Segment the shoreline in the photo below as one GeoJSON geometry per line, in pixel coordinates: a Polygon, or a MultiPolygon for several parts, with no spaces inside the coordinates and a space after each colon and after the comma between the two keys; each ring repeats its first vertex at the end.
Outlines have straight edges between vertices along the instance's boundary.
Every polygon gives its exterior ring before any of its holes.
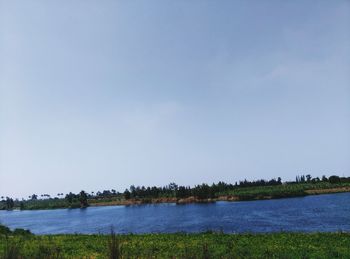
{"type": "MultiPolygon", "coordinates": [[[[185,198],[168,197],[158,198],[133,198],[125,200],[120,200],[102,201],[96,202],[96,200],[88,200],[88,207],[74,206],[59,206],[51,208],[50,207],[44,208],[46,207],[31,208],[27,209],[27,208],[22,209],[23,211],[30,210],[43,210],[66,209],[83,209],[89,207],[114,206],[130,206],[152,204],[172,203],[178,205],[194,204],[195,203],[199,204],[220,202],[221,201],[233,202],[242,201],[249,201],[268,200],[288,198],[305,197],[305,196],[314,195],[333,194],[350,192],[350,186],[341,186],[337,187],[323,189],[307,189],[300,192],[294,193],[284,192],[278,193],[274,195],[267,195],[262,192],[251,195],[239,194],[241,195],[219,195],[215,198],[210,198],[200,199],[196,197],[192,196],[185,198]]],[[[20,207],[14,207],[11,211],[21,211],[20,207]]]]}
{"type": "Polygon", "coordinates": [[[189,198],[184,198],[180,199],[175,197],[169,198],[155,198],[150,200],[142,199],[132,199],[121,201],[101,202],[93,203],[89,203],[89,207],[110,206],[130,206],[135,205],[154,204],[169,203],[173,203],[177,205],[181,205],[197,203],[213,203],[223,201],[235,202],[240,201],[249,201],[268,200],[288,198],[293,198],[314,195],[333,194],[350,192],[350,186],[346,187],[334,188],[329,189],[325,189],[305,190],[305,193],[303,195],[299,195],[283,196],[279,197],[275,196],[276,197],[270,196],[261,196],[257,195],[255,198],[249,199],[242,199],[236,195],[222,195],[216,198],[200,199],[193,196],[187,197],[189,198]]]}

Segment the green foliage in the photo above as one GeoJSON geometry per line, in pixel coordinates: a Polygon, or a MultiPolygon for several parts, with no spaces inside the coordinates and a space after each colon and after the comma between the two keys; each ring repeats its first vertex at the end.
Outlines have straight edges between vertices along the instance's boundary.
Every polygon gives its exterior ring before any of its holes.
{"type": "Polygon", "coordinates": [[[16,259],[23,258],[21,254],[21,249],[22,247],[21,240],[12,240],[8,237],[6,236],[3,241],[4,241],[3,253],[1,255],[0,253],[0,258],[7,259],[16,259]]]}
{"type": "Polygon", "coordinates": [[[8,227],[1,224],[0,225],[0,236],[3,235],[7,236],[12,235],[17,235],[26,236],[31,235],[33,234],[29,231],[31,230],[20,229],[22,228],[17,228],[13,231],[11,231],[8,227]]]}
{"type": "Polygon", "coordinates": [[[343,187],[350,186],[350,184],[346,183],[337,184],[333,184],[326,182],[320,182],[318,183],[305,183],[291,184],[287,184],[272,186],[267,186],[247,187],[243,188],[239,187],[235,189],[223,192],[218,193],[215,195],[220,196],[229,195],[237,197],[240,200],[250,200],[271,199],[304,196],[309,194],[305,191],[316,190],[321,190],[339,188],[343,187]]]}
{"type": "Polygon", "coordinates": [[[332,175],[334,176],[330,176],[329,178],[329,182],[334,184],[335,183],[341,183],[341,178],[338,176],[332,175]]]}
{"type": "Polygon", "coordinates": [[[127,200],[131,198],[131,194],[129,190],[127,188],[124,192],[124,198],[127,200]]]}
{"type": "Polygon", "coordinates": [[[30,230],[23,229],[19,228],[17,228],[11,233],[14,235],[21,235],[23,236],[32,235],[32,232],[31,234],[30,230]]]}
{"type": "MultiPolygon", "coordinates": [[[[44,199],[38,199],[36,194],[31,195],[28,200],[14,200],[8,197],[2,197],[0,204],[0,209],[19,209],[24,210],[45,209],[68,208],[84,208],[90,205],[112,205],[123,204],[162,202],[166,201],[175,202],[181,199],[186,199],[194,201],[212,201],[222,196],[228,196],[226,200],[250,200],[269,199],[293,197],[302,196],[312,194],[317,194],[318,192],[312,193],[311,190],[324,190],[328,189],[331,194],[336,188],[340,191],[350,191],[350,177],[341,177],[333,175],[328,178],[324,176],[320,179],[319,177],[313,178],[309,175],[296,176],[295,182],[282,182],[281,178],[266,180],[259,180],[251,181],[245,180],[235,184],[231,184],[223,182],[213,183],[212,185],[204,184],[197,185],[193,187],[186,186],[179,186],[173,182],[163,187],[158,187],[130,186],[130,190],[126,189],[122,194],[114,190],[105,190],[102,192],[88,194],[84,190],[77,194],[71,192],[66,194],[64,198],[52,198],[46,194],[42,194],[41,197],[48,197],[44,199]]],[[[58,196],[63,196],[63,193],[59,193],[58,196]]],[[[321,193],[328,193],[326,191],[321,193]]]]}
{"type": "Polygon", "coordinates": [[[85,191],[82,190],[79,195],[78,200],[79,198],[80,205],[83,209],[84,208],[88,206],[87,195],[85,192],[85,191]]]}
{"type": "Polygon", "coordinates": [[[7,235],[11,234],[11,230],[6,226],[0,224],[0,235],[7,235]]]}
{"type": "Polygon", "coordinates": [[[117,259],[121,258],[120,246],[119,239],[113,230],[112,228],[111,232],[110,237],[108,241],[108,258],[111,259],[117,259]]]}
{"type": "MultiPolygon", "coordinates": [[[[67,208],[71,207],[72,205],[68,203],[65,199],[46,199],[42,200],[28,200],[24,202],[23,201],[22,209],[28,210],[47,209],[67,208]]],[[[76,202],[77,206],[80,207],[80,206],[79,202],[76,202]]]]}
{"type": "MultiPolygon", "coordinates": [[[[192,234],[178,233],[171,234],[117,235],[113,237],[109,235],[65,235],[43,236],[32,236],[25,238],[17,236],[10,238],[0,237],[0,259],[9,254],[19,255],[25,258],[291,258],[350,258],[350,233],[314,233],[310,234],[296,233],[250,234],[236,234],[204,233],[192,234]]],[[[19,257],[4,257],[8,258],[21,258],[19,257]]]]}

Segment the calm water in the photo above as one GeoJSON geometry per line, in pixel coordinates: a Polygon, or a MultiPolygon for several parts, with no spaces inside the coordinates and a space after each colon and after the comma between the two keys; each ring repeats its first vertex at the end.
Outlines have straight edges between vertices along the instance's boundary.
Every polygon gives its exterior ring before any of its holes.
{"type": "Polygon", "coordinates": [[[37,211],[0,211],[0,222],[12,228],[26,228],[37,234],[78,233],[108,233],[112,225],[118,233],[173,232],[197,232],[209,230],[222,230],[226,232],[258,232],[295,231],[311,232],[316,231],[326,232],[331,231],[350,231],[350,193],[337,194],[275,200],[240,202],[221,202],[210,204],[197,204],[181,205],[169,204],[130,206],[93,207],[85,209],[68,209],[37,211]]]}

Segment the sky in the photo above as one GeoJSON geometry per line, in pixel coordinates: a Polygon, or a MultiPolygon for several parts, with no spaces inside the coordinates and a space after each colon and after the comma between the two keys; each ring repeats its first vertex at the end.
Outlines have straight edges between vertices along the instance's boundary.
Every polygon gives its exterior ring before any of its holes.
{"type": "Polygon", "coordinates": [[[52,0],[0,0],[0,195],[22,198],[32,194],[51,194],[112,189],[122,192],[131,185],[160,186],[173,182],[183,185],[191,185],[221,181],[232,182],[245,179],[267,179],[280,177],[284,180],[293,180],[298,174],[350,176],[350,1],[272,0],[265,1],[161,0],[78,0],[72,1],[52,0]]]}

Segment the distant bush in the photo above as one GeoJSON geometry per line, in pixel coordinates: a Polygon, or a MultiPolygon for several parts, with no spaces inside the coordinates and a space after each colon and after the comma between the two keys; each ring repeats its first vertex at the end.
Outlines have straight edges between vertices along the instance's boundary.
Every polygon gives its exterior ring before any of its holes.
{"type": "Polygon", "coordinates": [[[0,224],[0,235],[23,235],[21,236],[26,235],[32,235],[32,232],[31,234],[30,230],[23,229],[19,228],[17,228],[13,231],[12,231],[6,226],[0,224]]]}
{"type": "Polygon", "coordinates": [[[19,228],[17,228],[12,232],[14,236],[15,235],[33,235],[30,230],[23,229],[19,228]]]}
{"type": "Polygon", "coordinates": [[[4,235],[8,235],[12,233],[10,229],[9,228],[5,226],[0,224],[0,234],[4,235]]]}
{"type": "Polygon", "coordinates": [[[341,180],[339,176],[337,176],[333,175],[329,177],[329,182],[333,184],[337,183],[341,183],[341,180]]]}

